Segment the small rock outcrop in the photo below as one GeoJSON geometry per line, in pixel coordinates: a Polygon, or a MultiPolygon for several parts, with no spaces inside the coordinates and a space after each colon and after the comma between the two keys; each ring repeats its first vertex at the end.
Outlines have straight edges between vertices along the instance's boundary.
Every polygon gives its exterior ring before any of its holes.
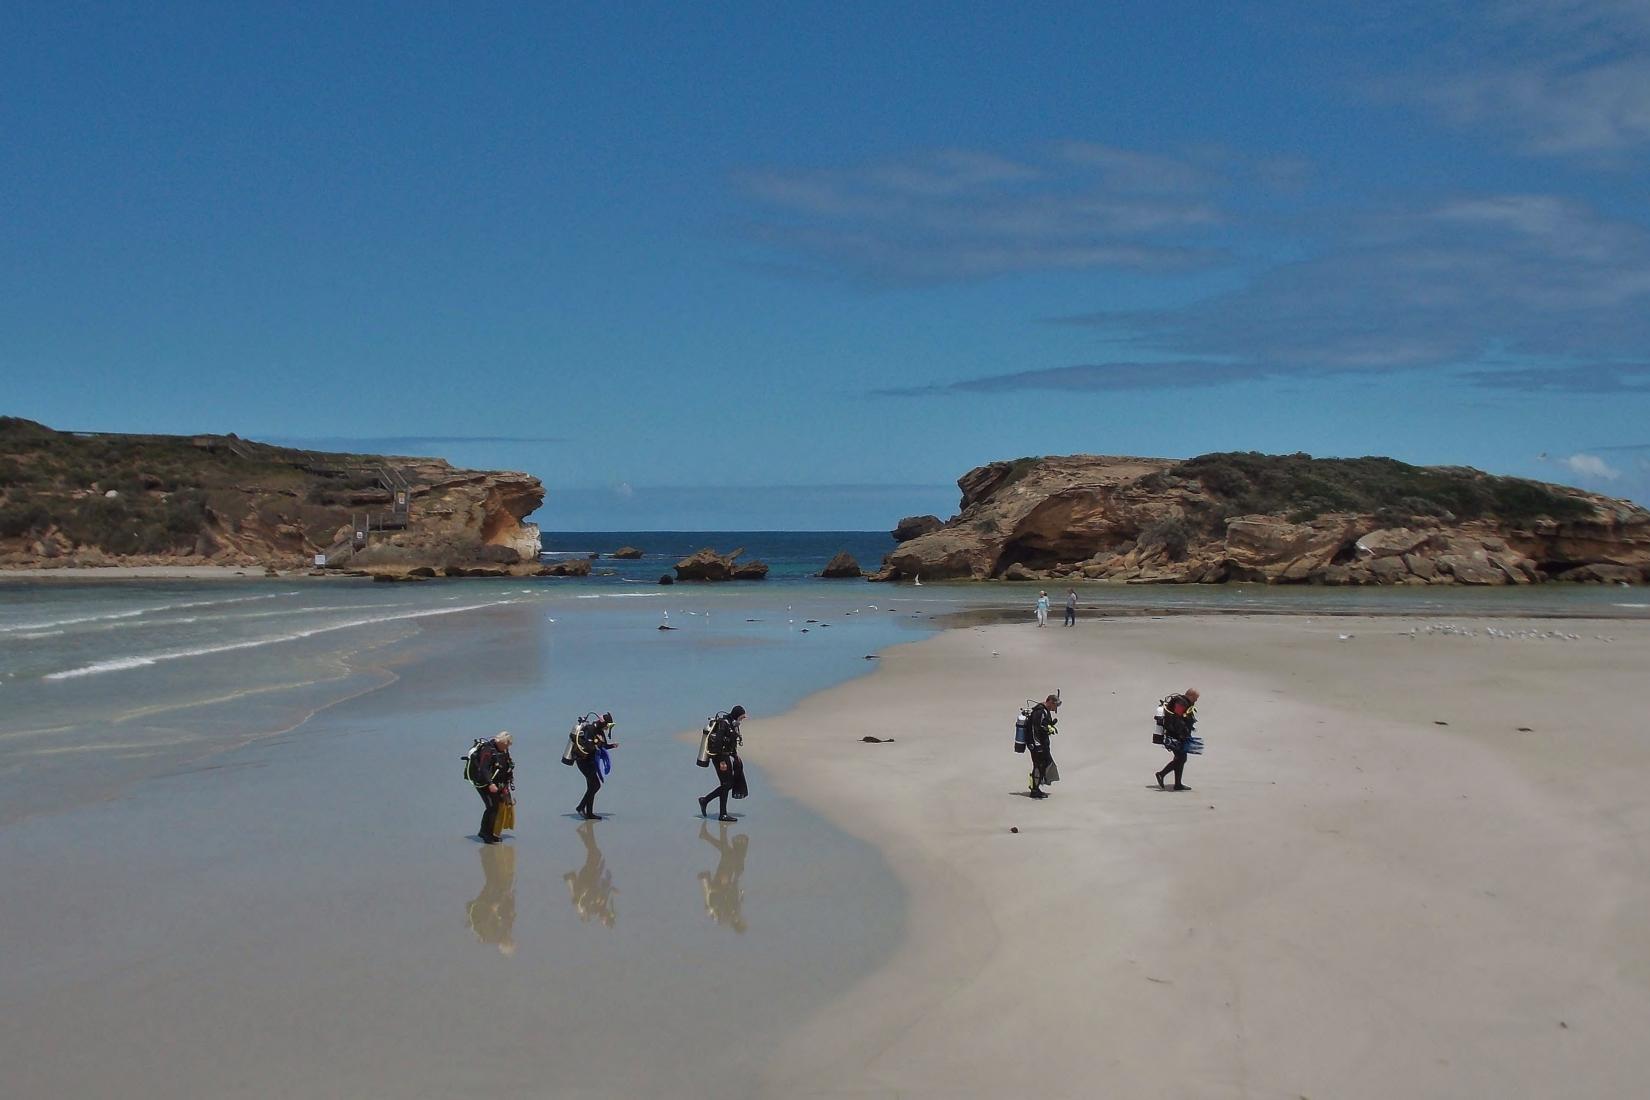
{"type": "Polygon", "coordinates": [[[737,558],[744,553],[743,546],[727,554],[721,554],[708,546],[677,562],[675,566],[677,580],[722,581],[744,579],[763,579],[768,571],[768,566],[760,561],[736,562],[737,558]]]}
{"type": "Polygon", "coordinates": [[[633,560],[642,558],[645,554],[641,549],[629,546],[624,546],[613,552],[610,556],[615,559],[626,560],[633,560]]]}
{"type": "Polygon", "coordinates": [[[903,517],[890,534],[897,543],[903,543],[938,530],[945,525],[938,517],[931,515],[903,517]]]}
{"type": "Polygon", "coordinates": [[[819,575],[824,578],[856,578],[863,576],[861,568],[857,562],[846,550],[837,553],[825,567],[819,575]]]}
{"type": "Polygon", "coordinates": [[[1568,487],[1450,467],[1415,467],[1386,458],[1316,459],[1306,455],[1269,456],[1250,453],[1205,455],[1189,460],[1074,455],[992,463],[962,476],[960,513],[941,526],[901,542],[871,579],[945,578],[1108,581],[1134,584],[1247,582],[1342,585],[1523,585],[1548,580],[1629,584],[1650,581],[1650,513],[1635,504],[1568,487]]]}
{"type": "Polygon", "coordinates": [[[588,559],[566,559],[544,564],[538,568],[536,575],[548,577],[583,577],[591,575],[592,565],[588,559]]]}

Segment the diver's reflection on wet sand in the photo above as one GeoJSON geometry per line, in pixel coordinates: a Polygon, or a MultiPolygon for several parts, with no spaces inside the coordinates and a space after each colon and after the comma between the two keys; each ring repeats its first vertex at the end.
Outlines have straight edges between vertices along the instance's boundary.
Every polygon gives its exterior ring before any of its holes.
{"type": "Polygon", "coordinates": [[[706,825],[700,824],[700,838],[717,849],[720,856],[715,872],[701,871],[698,876],[703,890],[706,913],[719,924],[732,927],[736,933],[743,933],[747,927],[742,914],[743,893],[740,880],[743,873],[748,852],[749,838],[742,833],[729,840],[727,825],[721,823],[717,837],[711,836],[706,825]]]}
{"type": "Polygon", "coordinates": [[[513,927],[516,913],[515,892],[515,847],[508,844],[488,844],[480,846],[479,851],[485,881],[479,893],[467,906],[467,922],[480,942],[493,945],[504,955],[514,954],[513,927]]]}
{"type": "Polygon", "coordinates": [[[582,921],[597,920],[610,929],[617,923],[613,897],[617,892],[600,850],[596,843],[594,823],[587,821],[580,825],[577,831],[585,847],[585,861],[582,867],[564,874],[574,907],[582,921]]]}

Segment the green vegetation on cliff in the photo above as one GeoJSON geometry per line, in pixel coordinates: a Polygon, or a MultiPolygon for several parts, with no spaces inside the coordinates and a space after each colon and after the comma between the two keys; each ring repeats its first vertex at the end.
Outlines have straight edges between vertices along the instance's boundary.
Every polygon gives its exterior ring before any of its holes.
{"type": "Polygon", "coordinates": [[[1450,519],[1491,519],[1522,524],[1543,517],[1559,520],[1579,518],[1592,512],[1589,503],[1537,482],[1489,475],[1467,468],[1414,466],[1386,457],[1316,458],[1306,454],[1270,455],[1253,452],[1210,453],[1181,462],[1156,477],[1194,480],[1222,504],[1224,514],[1285,514],[1296,523],[1330,512],[1365,513],[1399,524],[1416,515],[1450,519]]]}
{"type": "Polygon", "coordinates": [[[291,522],[322,539],[348,519],[350,507],[384,507],[390,493],[377,487],[372,467],[384,461],[376,456],[324,454],[270,446],[228,436],[82,435],[57,431],[28,420],[0,416],[0,539],[26,538],[53,529],[73,546],[93,547],[114,555],[160,554],[191,549],[217,518],[231,531],[247,520],[273,526],[291,522]]]}

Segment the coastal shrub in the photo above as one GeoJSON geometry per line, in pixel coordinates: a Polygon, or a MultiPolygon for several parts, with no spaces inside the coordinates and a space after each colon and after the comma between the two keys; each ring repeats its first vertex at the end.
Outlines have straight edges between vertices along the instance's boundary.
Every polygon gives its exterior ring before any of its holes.
{"type": "Polygon", "coordinates": [[[1296,523],[1333,511],[1381,513],[1394,517],[1428,516],[1470,519],[1488,517],[1523,523],[1545,515],[1558,520],[1588,514],[1588,504],[1535,482],[1490,476],[1472,469],[1416,467],[1390,458],[1321,459],[1302,453],[1278,456],[1247,452],[1205,454],[1178,464],[1170,473],[1180,477],[1197,479],[1209,494],[1238,513],[1283,513],[1296,523]]]}
{"type": "Polygon", "coordinates": [[[1183,559],[1193,536],[1193,530],[1184,517],[1179,515],[1169,515],[1156,520],[1142,530],[1136,543],[1143,551],[1162,546],[1172,560],[1183,559]]]}
{"type": "Polygon", "coordinates": [[[1012,460],[1008,463],[1009,468],[998,487],[999,490],[1013,484],[1022,479],[1034,469],[1042,460],[1041,456],[1027,456],[1012,460]]]}
{"type": "Polygon", "coordinates": [[[50,512],[43,504],[37,501],[0,504],[0,537],[13,538],[28,534],[47,525],[50,520],[50,512]]]}

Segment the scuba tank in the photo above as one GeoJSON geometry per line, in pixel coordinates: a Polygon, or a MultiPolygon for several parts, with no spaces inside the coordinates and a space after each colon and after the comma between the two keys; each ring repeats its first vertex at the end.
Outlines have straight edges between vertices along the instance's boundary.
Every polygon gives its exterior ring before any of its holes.
{"type": "Polygon", "coordinates": [[[1026,750],[1026,729],[1029,715],[1025,709],[1018,711],[1015,722],[1014,741],[1014,752],[1023,754],[1026,750]]]}
{"type": "Polygon", "coordinates": [[[581,723],[576,721],[569,733],[567,743],[561,758],[561,764],[568,766],[573,766],[575,762],[575,750],[574,746],[581,723]]]}
{"type": "Polygon", "coordinates": [[[1155,710],[1154,719],[1155,727],[1152,737],[1152,743],[1161,745],[1164,741],[1164,728],[1166,711],[1164,703],[1160,701],[1155,710]]]}
{"type": "Polygon", "coordinates": [[[714,723],[713,718],[702,730],[695,762],[698,767],[704,768],[709,767],[710,762],[709,755],[709,741],[714,723]]]}

